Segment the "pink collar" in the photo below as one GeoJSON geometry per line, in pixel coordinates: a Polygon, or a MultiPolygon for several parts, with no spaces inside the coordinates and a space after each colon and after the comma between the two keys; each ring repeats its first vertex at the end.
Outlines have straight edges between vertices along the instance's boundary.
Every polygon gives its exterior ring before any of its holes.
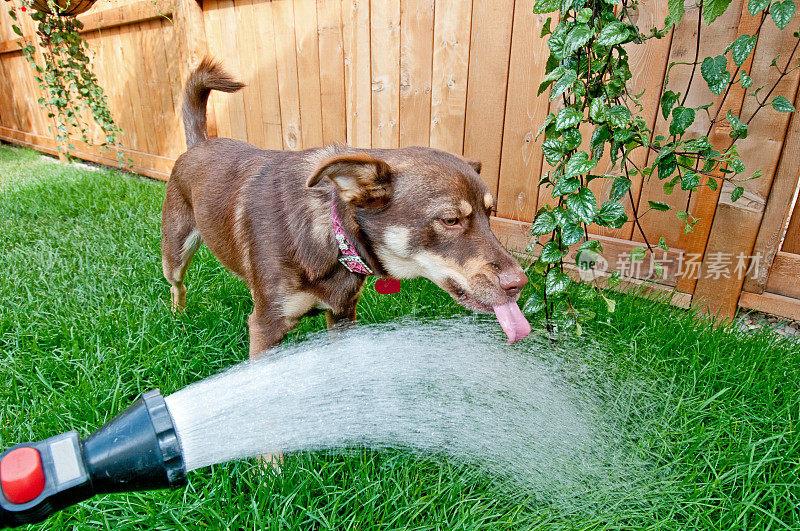
{"type": "Polygon", "coordinates": [[[336,192],[332,189],[331,196],[331,215],[334,234],[337,241],[341,256],[340,255],[339,260],[350,272],[365,275],[370,275],[374,273],[358,254],[354,246],[345,233],[343,228],[341,219],[336,208],[336,192]]]}

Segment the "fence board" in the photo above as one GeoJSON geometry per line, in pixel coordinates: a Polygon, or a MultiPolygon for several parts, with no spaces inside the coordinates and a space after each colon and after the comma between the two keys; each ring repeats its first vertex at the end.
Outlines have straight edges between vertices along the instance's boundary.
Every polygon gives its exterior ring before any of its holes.
{"type": "Polygon", "coordinates": [[[429,145],[430,139],[431,84],[432,74],[433,26],[435,8],[434,0],[401,0],[400,102],[400,121],[399,140],[400,146],[418,145],[423,146],[429,145]]]}
{"type": "Polygon", "coordinates": [[[431,104],[430,146],[456,153],[461,154],[463,147],[469,53],[471,10],[471,1],[454,2],[446,0],[437,0],[435,4],[431,104]]]}
{"type": "Polygon", "coordinates": [[[323,142],[319,54],[317,16],[315,0],[294,0],[294,19],[300,103],[301,133],[303,148],[319,147],[323,142]]]}
{"type": "Polygon", "coordinates": [[[249,22],[254,26],[254,33],[258,36],[254,42],[255,55],[253,60],[256,64],[253,80],[258,86],[258,93],[262,114],[260,118],[260,125],[264,131],[265,144],[257,146],[269,149],[282,149],[284,143],[283,138],[281,106],[279,90],[278,69],[275,40],[274,11],[273,3],[266,0],[253,0],[252,7],[252,18],[249,22]]]}
{"type": "Polygon", "coordinates": [[[470,40],[469,69],[463,152],[465,156],[479,160],[482,164],[481,177],[490,189],[496,193],[498,183],[503,131],[514,6],[514,1],[498,3],[491,0],[473,0],[472,23],[470,40]]]}
{"type": "MultiPolygon", "coordinates": [[[[668,56],[672,41],[672,32],[661,39],[650,39],[644,44],[630,43],[626,46],[630,67],[635,74],[630,83],[632,94],[642,94],[640,101],[642,108],[639,114],[645,118],[647,127],[654,130],[660,108],[660,99],[666,68],[663,58],[668,56]]],[[[646,35],[652,28],[661,27],[669,11],[666,3],[659,0],[644,0],[639,2],[635,16],[642,33],[646,35]]],[[[618,229],[595,226],[591,232],[618,238],[631,239],[636,232],[636,241],[642,241],[641,234],[638,228],[634,228],[633,211],[629,196],[621,200],[630,221],[618,229]]],[[[608,199],[613,181],[609,179],[595,179],[589,184],[600,205],[608,199]]],[[[611,163],[607,149],[594,172],[600,174],[624,175],[623,169],[611,163]]],[[[630,153],[631,169],[646,167],[648,155],[648,148],[639,148],[630,153]]],[[[641,174],[631,176],[631,194],[638,207],[642,188],[643,178],[641,174]]],[[[590,131],[584,134],[584,144],[581,149],[589,150],[590,131]]]]}
{"type": "MultiPolygon", "coordinates": [[[[708,215],[713,216],[713,222],[706,246],[706,252],[709,257],[714,253],[724,253],[738,261],[739,257],[751,255],[763,216],[766,199],[779,159],[788,123],[788,115],[775,111],[770,107],[765,108],[750,121],[758,103],[754,98],[747,98],[741,107],[741,113],[749,123],[748,138],[736,143],[746,167],[764,169],[763,178],[738,183],[744,188],[745,194],[738,202],[731,202],[728,194],[734,187],[726,182],[718,204],[712,205],[708,215]]],[[[730,274],[718,279],[708,273],[711,262],[705,261],[694,292],[693,305],[728,318],[735,316],[737,304],[744,280],[745,269],[732,269],[730,274]]],[[[753,65],[748,69],[756,84],[773,83],[778,79],[778,73],[770,65],[775,56],[789,57],[795,45],[771,22],[764,24],[757,47],[751,57],[753,65]]],[[[784,78],[778,86],[778,93],[794,95],[797,88],[798,76],[796,71],[784,78]]],[[[759,17],[751,17],[743,14],[742,32],[753,33],[759,17]]],[[[731,130],[726,121],[720,136],[726,135],[731,130]]],[[[794,20],[791,27],[797,26],[794,20]]]]}
{"type": "Polygon", "coordinates": [[[347,144],[359,147],[370,147],[372,126],[371,119],[371,79],[369,21],[369,3],[363,0],[342,0],[344,62],[345,66],[345,86],[347,137],[347,144]]]}
{"type": "Polygon", "coordinates": [[[322,127],[323,143],[347,142],[345,112],[344,77],[344,65],[342,35],[341,0],[318,0],[317,5],[317,11],[319,34],[319,53],[322,117],[322,127]]]}
{"type": "Polygon", "coordinates": [[[499,217],[523,221],[531,221],[537,209],[538,187],[543,159],[541,149],[542,138],[534,139],[537,130],[549,111],[549,91],[536,98],[539,82],[544,76],[545,63],[549,53],[546,40],[539,37],[546,16],[533,14],[533,0],[517,0],[514,13],[508,85],[497,194],[497,213],[499,217]]]}
{"type": "Polygon", "coordinates": [[[792,215],[782,247],[782,251],[789,253],[800,254],[800,200],[798,200],[795,205],[794,211],[792,215]]]}
{"type": "Polygon", "coordinates": [[[372,124],[371,145],[377,148],[394,148],[399,146],[399,129],[400,95],[399,91],[400,73],[400,3],[394,0],[372,0],[370,16],[371,56],[371,118],[372,124]]]}

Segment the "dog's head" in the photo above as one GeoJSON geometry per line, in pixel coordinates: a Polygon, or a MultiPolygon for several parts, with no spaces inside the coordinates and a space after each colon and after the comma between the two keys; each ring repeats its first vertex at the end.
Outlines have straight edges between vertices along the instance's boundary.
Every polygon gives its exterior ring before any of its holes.
{"type": "Polygon", "coordinates": [[[308,181],[310,187],[327,177],[335,184],[340,197],[350,206],[361,230],[369,241],[374,253],[388,274],[397,278],[426,277],[446,291],[462,305],[474,310],[488,312],[516,301],[528,278],[519,264],[490,231],[489,218],[496,199],[479,176],[480,164],[442,151],[428,148],[405,148],[395,150],[376,150],[336,155],[323,161],[308,181]]]}

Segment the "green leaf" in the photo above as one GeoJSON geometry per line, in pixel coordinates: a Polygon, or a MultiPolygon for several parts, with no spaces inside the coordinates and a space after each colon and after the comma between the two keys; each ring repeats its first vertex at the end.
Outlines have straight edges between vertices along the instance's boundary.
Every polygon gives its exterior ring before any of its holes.
{"type": "Polygon", "coordinates": [[[716,191],[718,187],[718,185],[716,179],[712,177],[709,177],[708,182],[707,180],[706,184],[711,190],[716,191]]]}
{"type": "Polygon", "coordinates": [[[580,186],[580,180],[574,177],[566,177],[562,176],[555,185],[553,189],[552,196],[555,198],[575,192],[580,186]]]}
{"type": "MultiPolygon", "coordinates": [[[[559,96],[572,87],[577,79],[577,75],[575,71],[571,70],[567,70],[553,85],[551,89],[550,98],[551,101],[559,96]]],[[[539,94],[544,91],[540,90],[539,94]]]]}
{"type": "Polygon", "coordinates": [[[669,177],[676,171],[677,167],[677,159],[673,152],[669,154],[669,155],[665,157],[658,161],[658,177],[660,181],[669,177]]]}
{"type": "Polygon", "coordinates": [[[555,121],[555,113],[549,113],[538,130],[534,139],[538,139],[540,135],[544,132],[548,125],[549,125],[555,121]]]}
{"type": "Polygon", "coordinates": [[[677,25],[681,21],[684,15],[684,0],[668,0],[669,13],[665,20],[664,26],[677,25]]]}
{"type": "Polygon", "coordinates": [[[665,237],[660,237],[658,244],[658,247],[665,251],[669,251],[669,246],[667,245],[665,237]]]}
{"type": "Polygon", "coordinates": [[[579,189],[578,193],[568,196],[566,201],[567,209],[574,214],[581,221],[585,223],[591,223],[597,213],[597,204],[596,199],[592,191],[587,187],[579,189]]]}
{"type": "Polygon", "coordinates": [[[614,202],[618,201],[627,193],[630,188],[632,183],[630,179],[626,177],[617,177],[612,185],[610,193],[609,200],[614,202]]]}
{"type": "Polygon", "coordinates": [[[568,33],[566,39],[564,47],[564,56],[567,57],[571,55],[589,41],[593,33],[592,29],[587,24],[578,24],[568,33]]]}
{"type": "Polygon", "coordinates": [[[726,118],[732,127],[732,131],[728,134],[733,138],[738,137],[743,139],[747,137],[748,131],[748,125],[743,122],[729,110],[728,110],[726,114],[726,118]]]}
{"type": "Polygon", "coordinates": [[[777,1],[770,6],[770,13],[772,16],[773,20],[778,28],[784,29],[792,19],[795,13],[795,4],[793,0],[784,0],[783,2],[777,1]]]}
{"type": "Polygon", "coordinates": [[[670,112],[672,108],[677,102],[679,98],[679,94],[674,92],[668,89],[662,96],[661,101],[661,106],[662,114],[665,120],[669,118],[670,112]]]}
{"type": "Polygon", "coordinates": [[[563,223],[562,227],[562,245],[569,246],[574,244],[581,240],[584,236],[584,231],[581,225],[574,222],[571,221],[563,223]]]}
{"type": "Polygon", "coordinates": [[[597,165],[598,161],[596,160],[589,160],[588,154],[582,150],[571,156],[565,167],[565,176],[571,177],[585,173],[592,170],[597,165]]]}
{"type": "Polygon", "coordinates": [[[538,259],[544,263],[555,263],[560,261],[564,257],[565,253],[561,251],[558,245],[553,241],[548,241],[544,246],[538,259]]]}
{"type": "Polygon", "coordinates": [[[615,128],[625,128],[631,119],[631,112],[624,106],[620,105],[616,105],[607,110],[607,118],[610,125],[615,128]]]}
{"type": "Polygon", "coordinates": [[[715,57],[706,57],[701,64],[701,74],[706,81],[712,93],[718,95],[722,93],[727,85],[731,78],[731,74],[727,70],[727,58],[721,54],[715,57]]]}
{"type": "Polygon", "coordinates": [[[735,173],[733,174],[739,174],[744,172],[746,168],[742,160],[737,158],[730,161],[727,167],[735,173]]]}
{"type": "Polygon", "coordinates": [[[779,112],[791,113],[795,111],[795,108],[787,98],[782,95],[778,95],[773,99],[772,103],[772,107],[779,112]]]}
{"type": "Polygon", "coordinates": [[[732,0],[704,0],[702,13],[705,21],[709,25],[726,11],[732,0]]]}
{"type": "Polygon", "coordinates": [[[589,117],[596,122],[602,122],[606,120],[606,112],[607,108],[605,104],[605,96],[600,96],[602,97],[595,98],[591,101],[590,108],[589,117]]]}
{"type": "Polygon", "coordinates": [[[654,210],[661,211],[667,211],[671,209],[671,207],[667,204],[662,202],[652,201],[648,201],[649,207],[654,210]]]}
{"type": "Polygon", "coordinates": [[[672,114],[673,118],[669,128],[670,135],[681,136],[686,130],[695,120],[695,109],[680,106],[675,108],[674,107],[672,114]]]}
{"type": "Polygon", "coordinates": [[[597,215],[599,221],[606,226],[613,224],[622,217],[625,216],[627,222],[627,216],[623,205],[614,201],[605,201],[601,207],[597,215]]]}
{"type": "Polygon", "coordinates": [[[680,179],[680,176],[675,176],[670,180],[664,182],[663,186],[663,190],[666,195],[672,195],[675,186],[680,179]]]}
{"type": "Polygon", "coordinates": [[[688,170],[682,175],[681,182],[681,190],[693,190],[699,183],[699,175],[693,171],[688,170]]]}
{"type": "Polygon", "coordinates": [[[570,279],[568,275],[562,272],[557,268],[553,266],[547,274],[545,281],[545,288],[548,296],[555,296],[565,291],[570,283],[570,279]]]}
{"type": "Polygon", "coordinates": [[[537,0],[534,5],[533,10],[534,13],[542,14],[558,10],[560,7],[560,0],[537,0]]]}
{"type": "Polygon", "coordinates": [[[646,251],[644,247],[638,246],[632,249],[630,253],[630,262],[634,262],[642,260],[646,257],[646,251]]]}
{"type": "Polygon", "coordinates": [[[562,141],[555,139],[550,140],[547,140],[542,143],[542,150],[546,160],[552,165],[556,165],[563,155],[562,141]]]}
{"type": "Polygon", "coordinates": [[[738,37],[731,45],[731,53],[734,63],[738,66],[742,65],[755,47],[756,43],[756,38],[753,36],[745,34],[738,37]]]}
{"type": "Polygon", "coordinates": [[[576,21],[583,24],[587,23],[590,19],[592,14],[592,9],[587,7],[582,9],[577,13],[576,17],[576,21]]]}
{"type": "Polygon", "coordinates": [[[22,36],[23,34],[20,28],[15,24],[13,24],[12,27],[13,30],[17,35],[22,36]]]}
{"type": "Polygon", "coordinates": [[[743,187],[737,185],[731,193],[731,198],[732,202],[736,202],[742,196],[744,191],[743,187]]]}
{"type": "Polygon", "coordinates": [[[612,46],[626,42],[630,37],[630,31],[625,24],[615,21],[605,26],[600,32],[597,39],[597,44],[605,46],[612,46]]]}
{"type": "Polygon", "coordinates": [[[748,4],[747,7],[750,14],[754,16],[762,11],[770,4],[771,0],[748,0],[748,4]]]}
{"type": "Polygon", "coordinates": [[[740,77],[740,81],[742,88],[748,88],[752,86],[753,82],[752,78],[750,76],[743,72],[741,72],[740,77]]]}
{"type": "Polygon", "coordinates": [[[591,137],[590,146],[592,154],[592,158],[599,159],[602,157],[605,144],[611,137],[610,130],[606,124],[602,124],[595,129],[591,137]]]}
{"type": "Polygon", "coordinates": [[[582,114],[572,107],[567,107],[558,112],[556,119],[556,130],[560,131],[569,127],[572,127],[578,124],[581,120],[582,114]]]}
{"type": "Polygon", "coordinates": [[[576,149],[581,145],[582,141],[582,136],[578,128],[568,128],[562,132],[562,144],[565,151],[570,151],[576,149]]]}
{"type": "Polygon", "coordinates": [[[537,291],[534,291],[531,295],[527,300],[522,310],[524,314],[534,314],[544,309],[545,303],[543,296],[537,291]]]}
{"type": "Polygon", "coordinates": [[[536,236],[546,234],[552,232],[557,226],[557,222],[555,216],[550,211],[543,211],[536,216],[530,230],[531,234],[536,236]]]}

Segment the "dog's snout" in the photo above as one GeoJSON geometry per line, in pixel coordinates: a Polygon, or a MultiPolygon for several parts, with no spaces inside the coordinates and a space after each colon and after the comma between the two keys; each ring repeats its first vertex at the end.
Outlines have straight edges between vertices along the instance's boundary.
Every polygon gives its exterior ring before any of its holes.
{"type": "Polygon", "coordinates": [[[514,271],[510,272],[503,272],[498,275],[499,279],[500,287],[505,291],[508,296],[513,297],[519,294],[528,282],[527,276],[521,271],[514,271]]]}

